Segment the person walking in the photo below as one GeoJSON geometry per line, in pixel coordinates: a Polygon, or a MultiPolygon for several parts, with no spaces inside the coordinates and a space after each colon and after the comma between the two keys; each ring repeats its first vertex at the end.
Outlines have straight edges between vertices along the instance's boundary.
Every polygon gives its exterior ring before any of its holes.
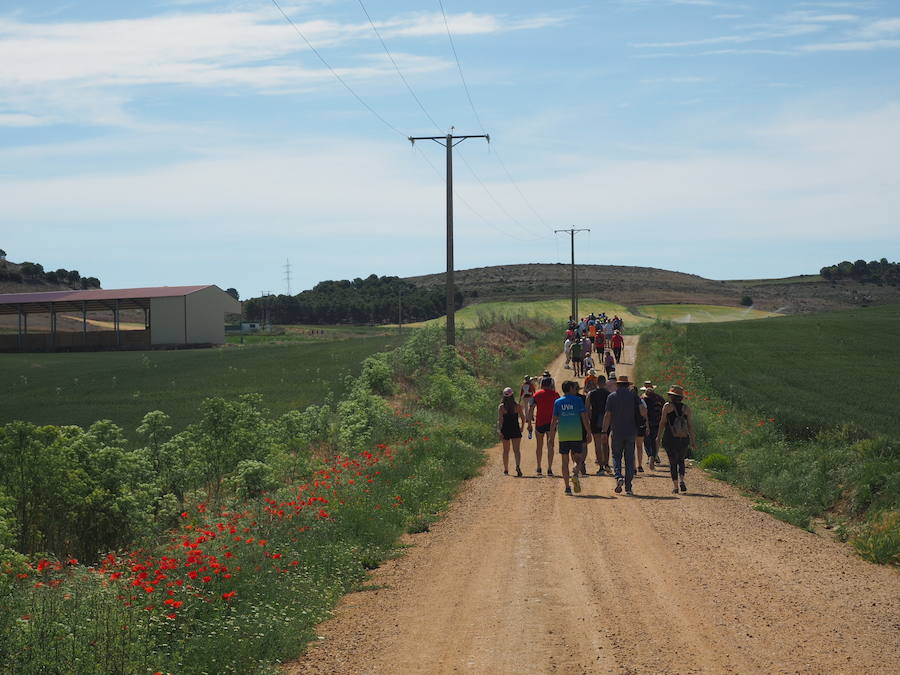
{"type": "Polygon", "coordinates": [[[615,371],[615,367],[616,363],[614,358],[610,351],[607,350],[605,353],[603,363],[606,374],[606,376],[608,379],[612,378],[615,371]]]}
{"type": "Polygon", "coordinates": [[[695,447],[695,438],[692,412],[689,406],[683,402],[684,394],[683,388],[678,385],[672,385],[668,391],[669,401],[663,407],[661,413],[661,424],[657,436],[657,445],[661,443],[665,450],[669,459],[670,473],[673,484],[673,494],[677,494],[680,488],[681,492],[687,492],[685,481],[686,466],[685,461],[691,448],[695,447]]]}
{"type": "Polygon", "coordinates": [[[503,396],[498,409],[498,429],[502,443],[502,454],[504,474],[508,474],[509,453],[511,444],[515,459],[517,476],[523,476],[520,466],[520,446],[525,418],[524,412],[521,405],[516,402],[512,388],[508,387],[503,390],[503,396]]]}
{"type": "Polygon", "coordinates": [[[594,343],[596,353],[600,358],[604,354],[606,347],[606,339],[601,326],[601,330],[597,332],[594,343]]]}
{"type": "Polygon", "coordinates": [[[533,432],[533,418],[535,383],[535,378],[527,375],[523,378],[523,383],[520,389],[520,394],[519,403],[522,407],[525,414],[528,431],[528,436],[531,440],[533,432]]]}
{"type": "MultiPolygon", "coordinates": [[[[579,458],[582,451],[584,434],[589,433],[589,422],[583,401],[578,395],[578,383],[571,381],[562,382],[563,397],[555,401],[552,422],[552,429],[558,440],[558,450],[561,457],[562,471],[565,487],[565,494],[572,494],[569,471],[569,458],[571,454],[575,460],[574,471],[578,473],[579,458]]],[[[572,481],[576,487],[576,491],[580,491],[580,483],[576,475],[572,481]]]]}
{"type": "Polygon", "coordinates": [[[635,466],[635,442],[638,430],[637,418],[640,405],[637,394],[631,388],[631,383],[627,375],[621,375],[616,380],[617,389],[608,397],[600,435],[609,438],[610,430],[612,434],[611,448],[613,457],[615,476],[617,480],[615,492],[620,494],[624,485],[626,494],[633,495],[632,484],[635,466]],[[625,466],[624,474],[622,469],[623,459],[625,466]]]}
{"type": "Polygon", "coordinates": [[[649,459],[649,467],[652,472],[659,463],[658,447],[657,439],[662,413],[662,409],[665,404],[665,400],[656,392],[652,381],[644,381],[644,402],[647,408],[648,421],[647,422],[648,428],[644,441],[645,445],[644,449],[649,459]]]}
{"type": "Polygon", "coordinates": [[[570,349],[573,372],[575,377],[579,377],[583,376],[582,365],[582,344],[580,340],[576,339],[572,344],[570,349]]]}
{"type": "Polygon", "coordinates": [[[591,365],[587,372],[588,373],[585,377],[584,386],[584,391],[586,395],[598,387],[598,372],[591,365]]]}
{"type": "Polygon", "coordinates": [[[574,342],[572,337],[567,336],[566,340],[564,342],[565,366],[564,364],[564,369],[570,369],[571,357],[571,349],[574,342]]]}
{"type": "Polygon", "coordinates": [[[608,438],[602,436],[602,423],[606,408],[606,403],[610,393],[606,387],[606,378],[601,375],[597,377],[597,387],[588,393],[587,400],[587,410],[594,444],[595,458],[598,469],[596,475],[604,475],[610,471],[609,462],[609,449],[608,438]]]}
{"type": "Polygon", "coordinates": [[[624,346],[624,339],[621,334],[620,331],[616,330],[613,335],[611,340],[611,344],[615,359],[616,364],[621,363],[621,357],[624,346]]]}
{"type": "Polygon", "coordinates": [[[537,475],[542,475],[542,456],[545,437],[547,442],[547,476],[553,476],[552,472],[554,436],[552,432],[552,421],[555,401],[559,398],[559,394],[555,391],[553,379],[545,371],[545,375],[541,381],[541,389],[535,393],[536,416],[536,445],[537,475]]]}

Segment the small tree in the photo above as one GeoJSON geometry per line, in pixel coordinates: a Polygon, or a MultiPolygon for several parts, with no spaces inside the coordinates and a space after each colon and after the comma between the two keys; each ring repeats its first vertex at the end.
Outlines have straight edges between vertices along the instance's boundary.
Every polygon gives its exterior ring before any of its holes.
{"type": "Polygon", "coordinates": [[[240,300],[238,291],[234,288],[228,288],[225,292],[232,296],[235,300],[240,300]]]}
{"type": "Polygon", "coordinates": [[[0,261],[5,261],[6,259],[7,254],[6,254],[5,250],[1,249],[0,250],[0,261]]]}
{"type": "Polygon", "coordinates": [[[743,295],[740,301],[740,305],[749,307],[753,305],[753,300],[751,296],[747,295],[743,295]]]}

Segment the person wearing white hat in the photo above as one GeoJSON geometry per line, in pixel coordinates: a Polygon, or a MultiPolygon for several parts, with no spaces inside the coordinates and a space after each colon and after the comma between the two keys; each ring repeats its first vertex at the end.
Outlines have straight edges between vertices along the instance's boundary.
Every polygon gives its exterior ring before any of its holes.
{"type": "Polygon", "coordinates": [[[521,477],[523,474],[520,467],[520,447],[522,432],[526,419],[522,406],[516,402],[513,389],[507,386],[503,391],[503,396],[498,409],[498,422],[497,427],[501,440],[503,449],[502,454],[504,473],[508,475],[508,469],[510,445],[511,444],[515,458],[517,476],[521,477]]]}

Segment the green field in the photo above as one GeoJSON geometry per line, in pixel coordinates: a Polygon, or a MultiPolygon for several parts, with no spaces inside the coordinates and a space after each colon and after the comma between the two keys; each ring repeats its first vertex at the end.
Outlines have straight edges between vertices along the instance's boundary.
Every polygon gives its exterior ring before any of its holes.
{"type": "Polygon", "coordinates": [[[99,419],[109,419],[120,425],[130,436],[145,413],[152,410],[162,410],[170,415],[175,429],[180,430],[194,420],[198,405],[205,397],[220,396],[232,399],[244,393],[261,393],[266,404],[276,415],[320,401],[329,392],[343,393],[346,376],[358,373],[360,362],[367,356],[400,344],[399,336],[365,335],[351,339],[306,340],[273,340],[266,344],[192,350],[0,355],[0,425],[18,418],[40,424],[76,424],[86,426],[99,419]]]}
{"type": "Polygon", "coordinates": [[[808,275],[799,275],[790,277],[769,279],[733,280],[728,283],[741,284],[748,287],[768,285],[782,285],[802,283],[811,283],[825,281],[819,274],[812,274],[808,275]]]}
{"type": "MultiPolygon", "coordinates": [[[[568,319],[571,313],[571,301],[567,299],[518,302],[503,301],[478,303],[466,307],[456,313],[456,326],[461,327],[476,327],[482,318],[498,317],[541,316],[562,322],[568,319]]],[[[627,328],[641,325],[648,322],[647,318],[634,315],[624,306],[605,300],[590,298],[584,298],[578,300],[579,312],[583,316],[593,312],[597,314],[604,312],[610,317],[617,315],[624,320],[627,328]]],[[[442,317],[428,321],[410,325],[415,326],[441,324],[446,320],[442,317]]]]}
{"type": "Polygon", "coordinates": [[[775,313],[741,307],[733,307],[714,305],[688,304],[658,304],[641,306],[637,309],[643,314],[651,318],[678,323],[708,323],[737,321],[782,316],[775,313]]]}
{"type": "Polygon", "coordinates": [[[698,362],[714,388],[740,407],[763,411],[791,435],[807,435],[823,428],[852,423],[867,431],[896,436],[896,415],[900,405],[900,304],[848,311],[789,316],[773,321],[753,321],[717,324],[693,324],[686,327],[686,349],[698,362]]]}

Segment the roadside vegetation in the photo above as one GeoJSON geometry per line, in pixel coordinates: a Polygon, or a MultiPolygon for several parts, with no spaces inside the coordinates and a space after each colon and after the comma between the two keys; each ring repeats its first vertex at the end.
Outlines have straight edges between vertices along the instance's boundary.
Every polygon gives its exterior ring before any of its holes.
{"type": "Polygon", "coordinates": [[[175,433],[165,412],[150,412],[139,426],[140,443],[128,443],[121,429],[107,421],[87,427],[38,427],[22,421],[0,426],[0,461],[12,468],[0,477],[0,671],[22,673],[258,672],[299,653],[340,596],[363,583],[367,571],[394,554],[401,533],[425,531],[453,496],[460,482],[475,475],[485,457],[480,449],[494,443],[492,419],[499,388],[540,369],[558,352],[556,323],[534,319],[525,324],[507,319],[461,334],[458,351],[442,347],[443,333],[438,327],[416,330],[401,347],[366,358],[360,375],[342,397],[275,417],[255,394],[233,401],[209,398],[186,430],[175,433]]]}
{"type": "Polygon", "coordinates": [[[688,402],[695,408],[699,447],[696,459],[714,475],[742,487],[759,497],[757,508],[810,531],[818,521],[849,543],[867,560],[884,564],[900,565],[900,441],[890,419],[898,407],[884,384],[900,374],[900,360],[896,351],[898,307],[888,307],[850,312],[790,317],[771,322],[679,326],[660,323],[645,332],[639,347],[638,376],[665,384],[683,384],[688,402]],[[846,371],[835,371],[834,362],[849,364],[846,371]],[[836,333],[853,338],[835,339],[836,333]]]}

